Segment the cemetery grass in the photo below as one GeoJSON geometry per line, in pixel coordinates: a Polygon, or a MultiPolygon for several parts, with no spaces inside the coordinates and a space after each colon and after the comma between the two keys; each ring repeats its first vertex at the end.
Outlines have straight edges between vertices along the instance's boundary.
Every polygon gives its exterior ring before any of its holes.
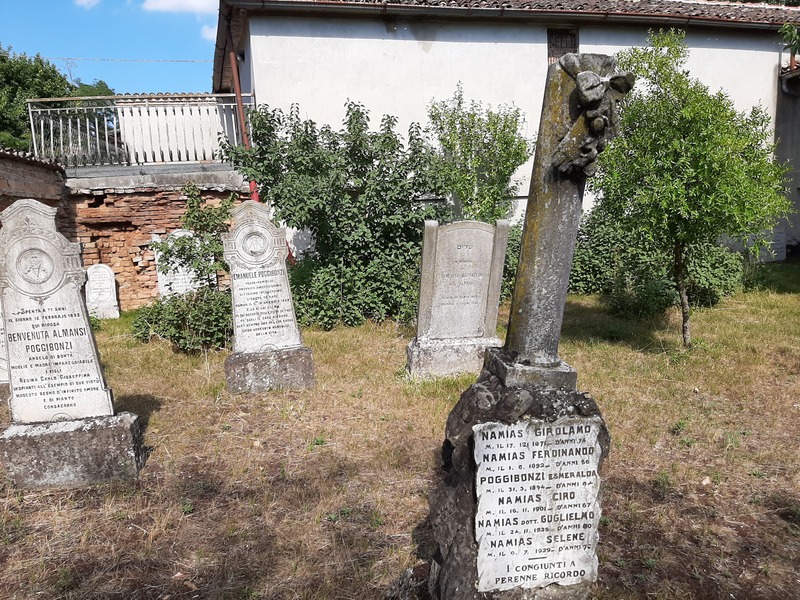
{"type": "MultiPolygon", "coordinates": [[[[431,558],[427,493],[437,478],[438,455],[447,413],[474,378],[467,376],[414,384],[404,378],[405,348],[414,332],[391,323],[303,333],[313,351],[318,381],[316,390],[233,396],[224,389],[224,351],[195,356],[174,353],[166,342],[138,343],[130,333],[130,314],[117,321],[104,321],[96,339],[117,406],[144,417],[150,457],[137,483],[108,485],[86,490],[26,492],[0,487],[0,597],[11,599],[380,599],[403,571],[431,558]]],[[[693,313],[694,349],[681,348],[678,313],[654,322],[625,321],[607,315],[593,297],[569,297],[560,354],[579,370],[579,387],[597,398],[612,434],[612,452],[604,467],[604,500],[599,543],[600,577],[592,593],[597,599],[800,599],[800,457],[797,422],[800,417],[800,263],[775,265],[769,288],[732,297],[717,308],[693,313]]]]}

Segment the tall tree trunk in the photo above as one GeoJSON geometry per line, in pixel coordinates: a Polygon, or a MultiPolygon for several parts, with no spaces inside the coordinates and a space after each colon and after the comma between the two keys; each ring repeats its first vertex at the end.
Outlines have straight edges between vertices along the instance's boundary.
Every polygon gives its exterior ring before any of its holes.
{"type": "Polygon", "coordinates": [[[690,309],[686,287],[684,267],[685,262],[684,255],[685,245],[681,243],[676,243],[674,247],[674,265],[673,277],[679,296],[682,315],[682,334],[683,344],[685,348],[691,348],[690,317],[690,309]]]}

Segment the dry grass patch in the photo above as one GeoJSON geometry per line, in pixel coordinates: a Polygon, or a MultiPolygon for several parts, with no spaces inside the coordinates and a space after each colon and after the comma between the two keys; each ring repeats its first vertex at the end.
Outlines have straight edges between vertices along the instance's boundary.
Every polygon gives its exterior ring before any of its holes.
{"type": "MultiPolygon", "coordinates": [[[[304,339],[314,352],[318,383],[316,390],[233,396],[224,389],[223,352],[198,356],[176,355],[166,343],[139,344],[130,336],[128,319],[106,323],[97,338],[118,409],[138,413],[147,421],[146,444],[153,449],[139,482],[80,490],[26,493],[0,487],[0,597],[12,599],[379,599],[401,572],[430,555],[427,493],[435,478],[445,419],[471,376],[415,384],[404,378],[405,348],[413,332],[390,323],[330,331],[306,330],[304,339]]],[[[782,599],[800,597],[800,466],[795,423],[800,415],[800,291],[789,286],[800,279],[798,265],[782,265],[780,290],[738,295],[718,309],[697,311],[692,318],[698,346],[689,352],[682,350],[675,315],[662,322],[626,322],[606,315],[593,298],[569,298],[561,355],[579,369],[579,386],[598,398],[614,440],[607,467],[596,598],[782,599]]]]}

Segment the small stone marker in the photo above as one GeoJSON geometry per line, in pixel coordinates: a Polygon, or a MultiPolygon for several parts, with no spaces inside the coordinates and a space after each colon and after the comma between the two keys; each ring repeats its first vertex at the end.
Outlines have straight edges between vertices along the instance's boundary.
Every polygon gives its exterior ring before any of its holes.
{"type": "Polygon", "coordinates": [[[100,319],[112,319],[119,318],[119,307],[117,295],[115,274],[109,265],[102,264],[95,264],[87,268],[87,279],[85,290],[86,304],[90,315],[100,319]]]}
{"type": "Polygon", "coordinates": [[[429,495],[432,527],[438,548],[430,570],[429,589],[434,600],[586,600],[597,577],[596,549],[600,515],[601,465],[609,450],[610,438],[596,402],[587,394],[577,391],[577,372],[557,356],[558,345],[585,179],[594,173],[596,157],[616,131],[616,104],[633,85],[633,75],[615,73],[615,61],[609,56],[568,54],[549,68],[508,330],[504,347],[487,349],[483,370],[477,382],[466,390],[448,417],[442,453],[444,471],[442,483],[429,495]]]}
{"type": "MultiPolygon", "coordinates": [[[[183,295],[189,292],[195,291],[199,288],[201,284],[196,273],[191,269],[183,267],[170,269],[166,272],[162,272],[158,265],[161,260],[161,253],[156,250],[154,254],[157,275],[157,279],[159,294],[162,298],[173,295],[183,295]]],[[[166,240],[167,243],[172,243],[181,238],[190,238],[195,235],[189,230],[178,229],[167,235],[166,240]]],[[[154,234],[152,237],[152,242],[161,242],[160,236],[154,234]]]]}
{"type": "Polygon", "coordinates": [[[495,226],[476,221],[460,221],[441,226],[435,221],[425,221],[419,305],[416,336],[407,349],[407,370],[413,378],[422,378],[451,375],[461,372],[479,373],[487,347],[499,347],[502,343],[496,336],[497,315],[509,224],[508,220],[499,220],[495,226]]]}
{"type": "Polygon", "coordinates": [[[0,446],[8,475],[18,487],[72,486],[136,476],[144,460],[138,417],[125,413],[114,415],[111,390],[106,386],[81,289],[86,277],[81,265],[80,244],[67,241],[55,228],[55,209],[31,199],[24,199],[16,202],[0,214],[0,287],[11,391],[9,404],[13,425],[0,436],[0,446]]]}
{"type": "Polygon", "coordinates": [[[285,230],[277,227],[269,219],[269,208],[262,204],[248,200],[233,210],[231,233],[223,235],[224,256],[230,267],[232,288],[234,332],[233,351],[226,361],[225,368],[228,389],[236,393],[268,391],[274,389],[300,389],[313,387],[315,383],[314,367],[311,350],[303,345],[294,310],[285,261],[288,255],[285,230]]]}

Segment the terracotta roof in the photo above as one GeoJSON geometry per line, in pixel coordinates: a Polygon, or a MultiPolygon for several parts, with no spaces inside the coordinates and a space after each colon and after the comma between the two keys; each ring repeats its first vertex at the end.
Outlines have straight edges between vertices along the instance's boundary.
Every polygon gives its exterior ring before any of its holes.
{"type": "MultiPolygon", "coordinates": [[[[223,0],[223,4],[250,10],[281,10],[336,11],[351,6],[371,6],[376,8],[409,7],[428,9],[453,9],[527,11],[571,16],[577,13],[590,17],[606,18],[611,16],[648,18],[667,17],[683,19],[697,19],[745,23],[782,24],[788,21],[800,21],[800,7],[789,7],[764,4],[694,0],[551,0],[547,1],[525,0],[386,0],[382,1],[368,0],[223,0]]],[[[477,17],[480,12],[472,12],[477,17]]]]}

